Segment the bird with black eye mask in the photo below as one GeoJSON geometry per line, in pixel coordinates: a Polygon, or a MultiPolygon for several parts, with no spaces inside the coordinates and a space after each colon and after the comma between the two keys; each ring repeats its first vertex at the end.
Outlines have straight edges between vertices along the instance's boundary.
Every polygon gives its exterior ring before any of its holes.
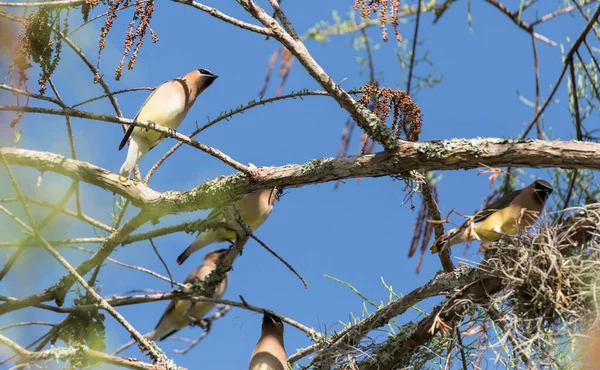
{"type": "Polygon", "coordinates": [[[477,239],[481,241],[497,241],[505,234],[515,235],[521,230],[533,225],[539,217],[549,196],[553,190],[552,186],[545,180],[539,179],[523,189],[516,190],[505,195],[477,213],[469,220],[459,227],[448,231],[432,245],[430,249],[433,254],[437,253],[443,248],[477,239]]]}
{"type": "MultiPolygon", "coordinates": [[[[199,69],[190,72],[184,76],[166,82],[157,87],[146,100],[133,120],[153,124],[176,130],[182,122],[200,94],[210,86],[218,77],[206,69],[199,69]]],[[[120,170],[120,175],[123,181],[128,178],[135,167],[146,153],[160,143],[165,137],[159,132],[130,124],[119,146],[119,151],[123,148],[131,136],[127,157],[120,170]]]]}
{"type": "Polygon", "coordinates": [[[284,346],[283,336],[284,328],[282,320],[277,316],[266,311],[264,312],[261,335],[252,353],[249,366],[249,370],[287,370],[287,358],[284,346]]]}

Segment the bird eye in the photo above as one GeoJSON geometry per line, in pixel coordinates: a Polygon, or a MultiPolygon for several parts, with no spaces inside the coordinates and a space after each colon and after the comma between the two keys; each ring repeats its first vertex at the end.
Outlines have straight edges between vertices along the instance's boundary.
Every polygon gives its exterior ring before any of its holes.
{"type": "Polygon", "coordinates": [[[212,73],[206,69],[200,69],[198,70],[201,74],[206,75],[210,75],[208,76],[212,75],[212,73]]]}

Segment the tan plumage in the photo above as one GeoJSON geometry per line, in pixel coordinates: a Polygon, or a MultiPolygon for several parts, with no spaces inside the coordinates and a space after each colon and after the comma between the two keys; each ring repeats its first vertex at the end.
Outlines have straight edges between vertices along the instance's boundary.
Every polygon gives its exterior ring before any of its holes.
{"type": "Polygon", "coordinates": [[[287,370],[287,358],[284,346],[283,335],[284,328],[281,319],[275,315],[265,312],[263,318],[261,336],[256,345],[252,353],[249,365],[249,370],[287,370]]]}
{"type": "MultiPolygon", "coordinates": [[[[178,128],[200,94],[214,82],[218,77],[205,69],[198,69],[190,72],[184,76],[164,83],[155,89],[142,105],[134,120],[144,122],[151,122],[174,130],[178,128]]],[[[137,164],[145,154],[163,140],[165,136],[155,131],[130,125],[119,146],[119,151],[123,148],[131,135],[131,139],[126,160],[119,171],[121,176],[128,178],[137,164]]]]}
{"type": "MultiPolygon", "coordinates": [[[[273,204],[278,198],[278,190],[275,188],[255,192],[247,194],[242,197],[235,203],[243,220],[253,231],[259,228],[269,216],[273,208],[273,204]]],[[[193,253],[213,243],[236,240],[236,232],[226,229],[220,228],[218,229],[207,229],[198,234],[194,241],[177,259],[177,263],[180,265],[193,253]]],[[[219,209],[215,209],[209,214],[208,219],[220,218],[222,221],[226,221],[219,209]]]]}
{"type": "Polygon", "coordinates": [[[552,193],[553,187],[544,180],[537,180],[526,187],[509,193],[492,203],[458,228],[450,230],[430,247],[432,253],[438,253],[440,249],[449,247],[453,245],[477,239],[484,241],[495,241],[500,239],[503,234],[516,234],[522,229],[532,225],[538,219],[548,197],[552,193]]]}
{"type": "MultiPolygon", "coordinates": [[[[209,302],[195,302],[180,300],[182,301],[171,301],[158,323],[153,331],[145,335],[149,340],[163,340],[178,331],[190,325],[190,321],[183,315],[193,303],[193,307],[189,310],[188,315],[197,320],[202,319],[215,305],[209,302]]],[[[189,274],[183,283],[197,284],[207,278],[216,267],[219,258],[230,250],[228,249],[220,249],[207,254],[204,258],[204,263],[189,274]]],[[[228,285],[228,277],[227,275],[217,288],[212,298],[221,299],[228,285]]]]}

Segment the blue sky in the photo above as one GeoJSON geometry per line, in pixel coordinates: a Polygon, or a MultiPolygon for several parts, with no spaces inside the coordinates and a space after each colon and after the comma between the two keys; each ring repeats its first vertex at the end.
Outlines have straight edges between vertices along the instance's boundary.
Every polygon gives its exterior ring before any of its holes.
{"type": "MultiPolygon", "coordinates": [[[[382,277],[397,293],[406,293],[431,279],[441,267],[436,256],[426,255],[420,275],[414,274],[418,258],[406,258],[416,215],[404,201],[403,183],[386,178],[348,180],[335,192],[331,183],[289,189],[256,235],[292,264],[306,279],[310,287],[305,290],[299,280],[257,244],[250,241],[235,264],[225,298],[235,300],[242,294],[250,304],[266,307],[318,330],[340,330],[339,321],[348,322],[351,313],[360,316],[364,302],[347,288],[324,277],[324,273],[348,282],[375,302],[388,300],[382,277]]],[[[443,83],[414,95],[424,114],[422,140],[462,137],[516,137],[533,117],[533,109],[520,101],[517,91],[533,102],[535,90],[530,36],[488,3],[472,2],[472,34],[467,23],[467,2],[458,2],[433,26],[433,15],[423,14],[419,39],[424,42],[417,53],[427,53],[443,83]]],[[[121,57],[124,34],[132,11],[121,13],[109,36],[107,49],[102,53],[101,70],[112,90],[141,86],[154,86],[198,68],[207,68],[221,77],[201,96],[178,131],[187,133],[220,113],[259,97],[269,58],[279,43],[234,27],[184,5],[158,1],[151,25],[161,39],[156,45],[146,41],[134,71],[125,71],[120,82],[111,78],[121,57]]],[[[320,96],[279,102],[250,110],[204,132],[195,139],[220,149],[242,163],[271,166],[305,162],[313,158],[335,156],[347,113],[331,99],[320,96]]],[[[244,369],[260,333],[261,315],[233,308],[228,315],[214,323],[212,334],[186,356],[169,353],[178,365],[190,368],[244,369]]],[[[199,151],[185,145],[158,170],[149,185],[159,191],[186,190],[219,176],[234,173],[230,167],[199,151]]],[[[72,119],[78,158],[117,172],[127,154],[116,150],[122,136],[121,128],[111,123],[72,119]]],[[[0,295],[28,296],[54,284],[65,272],[43,249],[29,249],[0,287],[0,295]]],[[[324,45],[310,40],[306,47],[332,78],[348,89],[363,85],[368,77],[355,59],[366,55],[353,49],[349,36],[333,36],[324,45]]],[[[440,207],[444,215],[454,208],[466,215],[476,210],[489,191],[487,176],[477,176],[477,171],[444,172],[440,185],[440,207]]],[[[19,125],[24,135],[18,147],[69,154],[64,118],[28,114],[19,125]]],[[[92,74],[66,46],[54,79],[64,100],[70,105],[102,93],[100,86],[92,84],[92,74]]],[[[301,35],[320,20],[331,21],[333,9],[343,16],[351,9],[352,1],[307,1],[299,2],[285,1],[282,6],[301,35]]],[[[139,289],[170,290],[169,283],[108,263],[99,275],[103,296],[139,289]]],[[[405,88],[396,55],[396,42],[381,43],[378,27],[367,30],[374,43],[380,46],[374,53],[375,67],[384,86],[405,88]]],[[[181,282],[202,260],[202,253],[195,254],[180,268],[174,260],[195,236],[181,233],[154,239],[175,278],[181,282]]],[[[20,183],[29,195],[55,202],[70,182],[46,172],[39,188],[36,184],[38,173],[28,169],[14,168],[20,183]]],[[[572,140],[572,123],[567,108],[566,81],[544,116],[544,124],[559,139],[572,140]]],[[[542,99],[548,95],[562,67],[561,49],[538,42],[542,99]]],[[[110,225],[114,195],[82,183],[83,211],[110,225]]],[[[165,273],[147,241],[117,248],[112,258],[165,273]]],[[[141,332],[151,331],[166,306],[166,301],[117,309],[141,332]]],[[[584,25],[578,18],[564,16],[540,26],[537,31],[569,48],[566,36],[576,37],[584,25]]],[[[89,227],[60,216],[43,234],[49,239],[95,236],[89,227]]],[[[31,308],[0,317],[0,327],[18,321],[41,320],[57,322],[65,316],[31,308]]],[[[94,62],[101,19],[78,32],[73,39],[94,62]]],[[[296,61],[283,91],[320,88],[296,61]]],[[[117,97],[125,117],[133,117],[149,93],[142,91],[117,97]]],[[[107,315],[107,344],[110,351],[129,340],[127,332],[107,315]]],[[[305,334],[287,326],[285,336],[288,355],[311,343],[305,334]]],[[[42,334],[45,327],[29,327],[3,332],[23,345],[42,334]]],[[[175,142],[169,138],[148,154],[139,165],[143,175],[175,142]]],[[[207,2],[230,15],[252,21],[236,3],[207,2]]],[[[5,215],[0,215],[4,241],[20,238],[20,231],[5,215]]],[[[207,212],[164,217],[158,227],[196,218],[207,212]]],[[[93,112],[114,114],[107,100],[82,107],[93,112]]],[[[15,196],[2,169],[0,179],[0,198],[15,196]]],[[[85,253],[60,249],[74,266],[88,257],[85,253]]],[[[0,145],[12,145],[12,134],[4,125],[0,127],[0,145]]],[[[412,41],[414,22],[399,25],[402,36],[412,41]]],[[[201,334],[198,328],[186,328],[176,335],[194,338],[201,334]]],[[[162,342],[166,351],[185,346],[182,342],[162,342]]],[[[358,152],[359,138],[357,129],[349,152],[358,152]]],[[[275,79],[265,96],[273,96],[279,79],[275,79]]],[[[399,322],[415,319],[418,313],[410,311],[399,322]]],[[[423,76],[432,70],[422,65],[415,72],[423,76]]],[[[124,356],[141,357],[137,349],[129,349],[124,356]]],[[[521,1],[511,0],[504,4],[515,10],[521,1]]],[[[419,307],[427,311],[435,301],[422,302],[419,307]]],[[[467,259],[476,259],[475,248],[469,249],[467,259]]],[[[36,74],[32,74],[30,89],[35,90],[36,74]]],[[[2,247],[0,254],[7,259],[10,250],[2,247]]],[[[453,254],[462,256],[463,247],[456,247],[453,254]]],[[[81,22],[80,16],[73,16],[72,26],[81,22]]],[[[52,106],[32,100],[32,106],[52,106]]],[[[548,178],[546,171],[534,171],[541,177],[548,178]]],[[[523,18],[532,20],[532,9],[523,18]]],[[[10,208],[23,217],[15,204],[10,208]]]]}

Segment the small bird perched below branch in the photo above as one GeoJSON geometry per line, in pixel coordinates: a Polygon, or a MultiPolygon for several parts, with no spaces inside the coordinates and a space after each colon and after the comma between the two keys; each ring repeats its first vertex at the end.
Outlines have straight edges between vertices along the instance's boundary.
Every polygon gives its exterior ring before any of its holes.
{"type": "Polygon", "coordinates": [[[252,353],[249,365],[249,370],[287,370],[287,358],[284,346],[283,336],[284,328],[282,320],[278,316],[264,311],[261,336],[252,353]]]}
{"type": "Polygon", "coordinates": [[[443,248],[473,240],[488,241],[495,241],[500,239],[503,234],[516,234],[522,229],[532,225],[538,219],[553,188],[547,181],[539,179],[523,189],[516,190],[505,195],[471,217],[460,227],[450,230],[435,242],[430,249],[433,254],[437,253],[443,248]]]}
{"type": "MultiPolygon", "coordinates": [[[[250,228],[253,231],[259,228],[269,216],[273,208],[274,202],[279,199],[279,193],[277,188],[272,188],[247,194],[240,198],[235,204],[238,209],[243,220],[250,228]]],[[[224,228],[208,229],[199,233],[194,242],[176,259],[179,265],[183,264],[188,257],[197,251],[213,243],[230,241],[232,244],[236,237],[235,231],[224,228]]],[[[215,209],[209,214],[208,219],[220,218],[225,221],[220,209],[215,209]]]]}
{"type": "MultiPolygon", "coordinates": [[[[211,311],[215,304],[211,302],[194,302],[187,300],[173,300],[169,304],[159,321],[154,330],[148,333],[144,334],[145,338],[155,341],[162,341],[178,331],[193,324],[200,322],[207,313],[211,311]]],[[[208,253],[204,258],[204,263],[189,274],[183,283],[196,285],[203,281],[216,269],[216,265],[221,257],[227,253],[230,249],[221,249],[208,253]]],[[[228,284],[228,272],[224,279],[216,289],[214,295],[210,298],[221,299],[224,294],[228,284]]],[[[114,355],[118,354],[135,343],[134,340],[118,348],[114,355]]]]}
{"type": "MultiPolygon", "coordinates": [[[[199,95],[219,77],[206,69],[199,69],[191,72],[182,77],[165,82],[155,89],[143,104],[134,119],[136,121],[148,122],[175,130],[179,127],[199,95]]],[[[165,137],[158,132],[130,124],[119,146],[119,151],[123,148],[131,136],[131,140],[126,159],[119,172],[122,177],[128,178],[135,167],[146,153],[160,143],[165,137]]]]}

